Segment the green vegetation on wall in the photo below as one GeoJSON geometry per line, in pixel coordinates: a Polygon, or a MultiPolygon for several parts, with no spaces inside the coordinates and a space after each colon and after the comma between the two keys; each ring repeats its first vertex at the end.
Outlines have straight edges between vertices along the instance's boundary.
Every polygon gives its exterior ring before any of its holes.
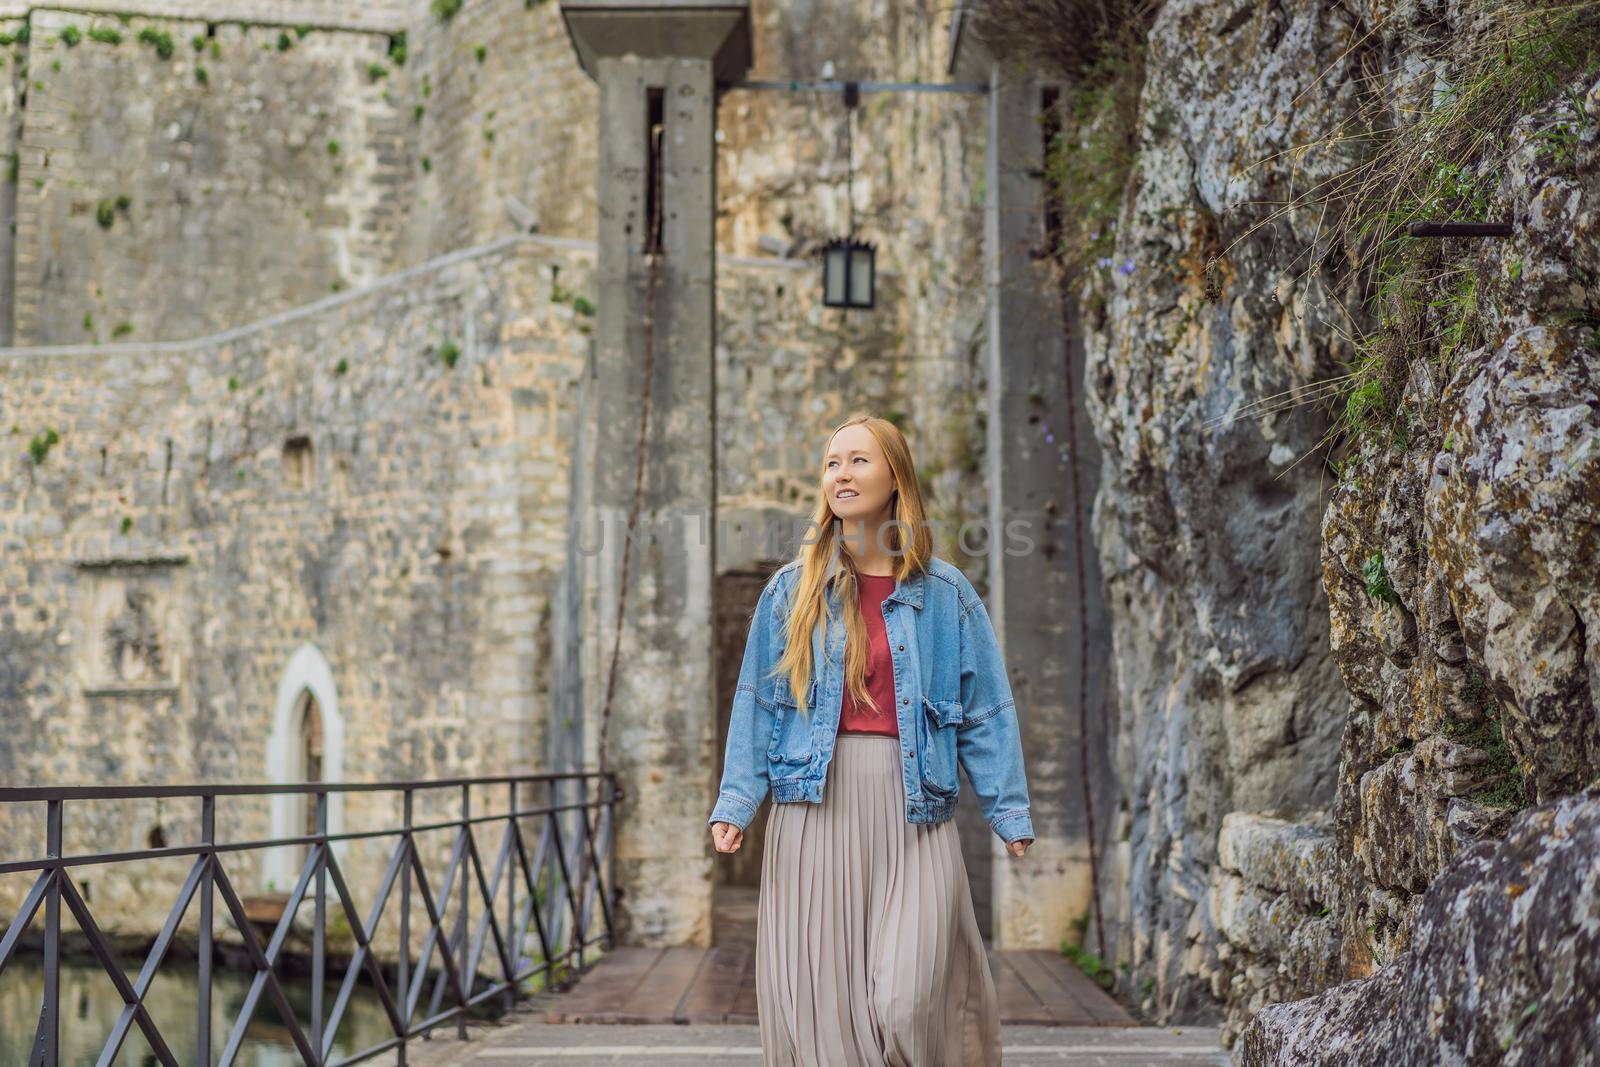
{"type": "Polygon", "coordinates": [[[29,443],[29,454],[35,465],[41,464],[44,460],[53,446],[60,442],[60,437],[56,429],[52,427],[46,429],[43,433],[34,436],[29,443]]]}
{"type": "MultiPolygon", "coordinates": [[[[1367,280],[1368,330],[1356,339],[1357,357],[1346,380],[1343,419],[1337,430],[1357,439],[1405,448],[1411,438],[1400,400],[1413,362],[1425,358],[1444,374],[1460,354],[1483,342],[1478,310],[1479,244],[1412,236],[1406,228],[1414,221],[1499,222],[1492,196],[1512,142],[1510,131],[1516,120],[1565,93],[1576,77],[1600,70],[1600,1],[1545,6],[1533,0],[1480,0],[1469,34],[1453,34],[1440,43],[1438,85],[1433,67],[1419,91],[1431,97],[1430,105],[1405,123],[1394,123],[1394,85],[1378,85],[1331,147],[1358,153],[1358,163],[1305,194],[1301,202],[1332,206],[1354,266],[1367,280]]],[[[1566,123],[1540,136],[1555,163],[1571,159],[1566,123]]],[[[1572,100],[1580,118],[1588,115],[1581,98],[1572,100]]]]}
{"type": "Polygon", "coordinates": [[[1138,106],[1144,78],[1146,35],[1161,3],[1151,0],[989,0],[974,19],[973,30],[998,55],[1016,62],[1030,62],[1062,78],[1064,87],[1040,119],[1047,124],[1040,137],[1046,139],[1045,176],[1056,202],[1053,252],[1061,266],[1075,273],[1093,264],[1109,266],[1122,199],[1137,158],[1138,106]]]}
{"type": "Polygon", "coordinates": [[[175,50],[173,39],[170,33],[152,26],[145,26],[138,31],[137,38],[138,42],[152,46],[160,58],[165,60],[171,58],[175,50]]]}

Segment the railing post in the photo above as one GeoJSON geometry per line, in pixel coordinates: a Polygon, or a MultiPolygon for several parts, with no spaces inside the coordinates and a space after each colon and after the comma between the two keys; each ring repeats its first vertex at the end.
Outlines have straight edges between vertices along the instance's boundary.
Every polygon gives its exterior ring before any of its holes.
{"type": "MultiPolygon", "coordinates": [[[[548,790],[547,804],[550,810],[546,817],[552,832],[552,844],[557,863],[556,867],[550,867],[546,898],[550,913],[550,939],[552,952],[560,953],[563,963],[567,962],[570,947],[563,942],[565,931],[566,909],[560,906],[559,901],[566,896],[568,888],[565,876],[566,869],[563,839],[561,832],[561,814],[558,810],[560,793],[557,778],[547,780],[548,790]],[[562,898],[556,895],[556,878],[558,869],[562,875],[562,898]]],[[[554,976],[555,959],[547,957],[547,989],[554,976]]]]}
{"type": "Polygon", "coordinates": [[[467,957],[469,952],[470,872],[470,855],[465,838],[470,832],[471,802],[469,783],[461,786],[461,832],[464,836],[460,872],[460,899],[457,926],[457,957],[461,978],[460,995],[462,999],[457,1017],[457,1035],[460,1040],[467,1040],[467,1001],[470,997],[473,982],[467,957]]]}
{"type": "MultiPolygon", "coordinates": [[[[44,1067],[59,1067],[60,920],[62,868],[55,868],[45,896],[45,918],[42,1009],[36,1033],[35,1050],[31,1062],[44,1067]]],[[[47,805],[46,828],[46,857],[59,860],[62,854],[63,824],[63,800],[48,800],[47,805]]]]}
{"type": "Polygon", "coordinates": [[[320,1058],[323,1050],[324,992],[326,960],[326,870],[328,795],[324,789],[315,793],[316,857],[311,1002],[308,1036],[311,1045],[320,1058]]]}
{"type": "Polygon", "coordinates": [[[399,952],[396,968],[397,1003],[402,1014],[403,1028],[397,1053],[397,1067],[407,1067],[407,1053],[410,1028],[409,1006],[410,954],[409,919],[411,907],[412,854],[414,846],[412,832],[414,817],[414,792],[408,787],[403,793],[403,830],[401,844],[404,854],[402,861],[399,927],[399,952]]]}
{"type": "MultiPolygon", "coordinates": [[[[594,845],[594,839],[589,831],[589,779],[579,776],[578,783],[579,794],[584,798],[578,808],[578,823],[584,831],[578,841],[578,970],[584,969],[584,954],[589,948],[589,854],[594,845]]],[[[600,797],[600,790],[605,789],[605,779],[601,780],[595,790],[595,798],[600,797]]]]}
{"type": "Polygon", "coordinates": [[[608,830],[606,845],[607,884],[611,899],[611,907],[608,913],[612,920],[608,922],[606,945],[608,949],[614,948],[614,922],[618,897],[617,884],[615,872],[616,840],[616,809],[621,796],[612,777],[608,775],[604,783],[609,797],[608,830]]]}
{"type": "Polygon", "coordinates": [[[511,965],[507,980],[509,984],[505,1004],[506,1011],[510,1011],[514,1006],[519,992],[517,974],[520,970],[522,945],[516,930],[516,876],[518,871],[515,849],[517,798],[517,782],[513,779],[508,785],[508,818],[506,842],[506,865],[505,869],[507,889],[505,935],[508,940],[509,956],[511,965]]]}
{"type": "Polygon", "coordinates": [[[202,796],[200,821],[201,843],[206,850],[200,859],[204,865],[199,886],[199,914],[197,980],[197,1026],[196,1067],[212,1067],[211,1026],[212,1022],[213,910],[213,891],[215,854],[215,796],[202,796]]]}

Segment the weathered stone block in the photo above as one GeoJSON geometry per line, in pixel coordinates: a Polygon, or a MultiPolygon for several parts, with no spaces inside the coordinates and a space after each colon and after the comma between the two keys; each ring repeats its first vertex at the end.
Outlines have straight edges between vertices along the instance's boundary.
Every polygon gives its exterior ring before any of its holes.
{"type": "Polygon", "coordinates": [[[1410,950],[1370,977],[1340,985],[1312,998],[1263,1008],[1244,1034],[1236,1061],[1249,1067],[1268,1064],[1366,1067],[1375,1063],[1491,1065],[1593,1064],[1600,1045],[1600,847],[1600,785],[1520,815],[1503,841],[1475,843],[1421,895],[1410,950]]]}
{"type": "Polygon", "coordinates": [[[1219,863],[1253,885],[1289,895],[1306,912],[1336,904],[1338,893],[1335,839],[1327,825],[1292,822],[1265,815],[1232,811],[1224,817],[1218,843],[1219,863]]]}

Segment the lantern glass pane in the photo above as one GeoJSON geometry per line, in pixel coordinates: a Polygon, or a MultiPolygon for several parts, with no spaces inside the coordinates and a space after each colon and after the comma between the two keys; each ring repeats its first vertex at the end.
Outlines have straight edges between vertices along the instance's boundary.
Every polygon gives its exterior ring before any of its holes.
{"type": "Polygon", "coordinates": [[[852,249],[851,254],[850,291],[850,302],[853,306],[864,307],[872,306],[873,298],[874,270],[874,252],[868,249],[852,249]]]}
{"type": "Polygon", "coordinates": [[[845,276],[846,272],[846,251],[842,249],[830,249],[825,251],[824,264],[824,300],[826,304],[840,305],[846,302],[845,276]]]}

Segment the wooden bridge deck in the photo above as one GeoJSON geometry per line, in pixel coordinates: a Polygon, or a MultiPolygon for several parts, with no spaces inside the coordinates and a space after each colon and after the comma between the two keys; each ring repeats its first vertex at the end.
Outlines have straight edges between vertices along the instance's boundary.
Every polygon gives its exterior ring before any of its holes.
{"type": "MultiPolygon", "coordinates": [[[[753,946],[720,947],[620,948],[607,954],[547,1011],[549,1023],[710,1024],[756,1024],[756,1009],[753,946]]],[[[1137,1021],[1058,952],[1047,950],[990,950],[988,956],[999,999],[1002,1025],[1135,1026],[1137,1021]]]]}

